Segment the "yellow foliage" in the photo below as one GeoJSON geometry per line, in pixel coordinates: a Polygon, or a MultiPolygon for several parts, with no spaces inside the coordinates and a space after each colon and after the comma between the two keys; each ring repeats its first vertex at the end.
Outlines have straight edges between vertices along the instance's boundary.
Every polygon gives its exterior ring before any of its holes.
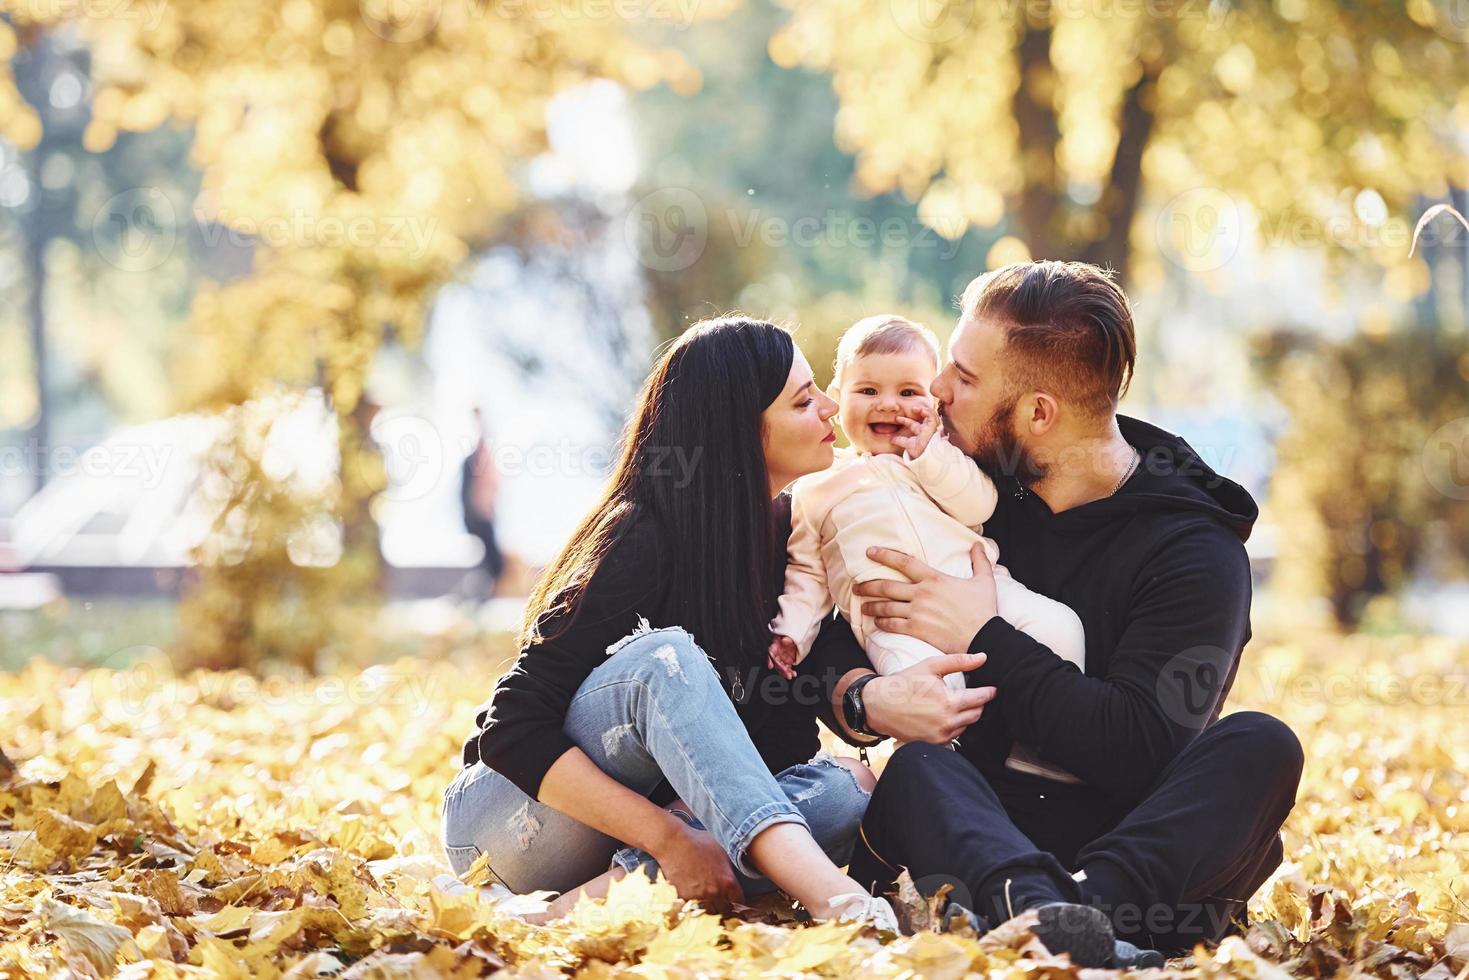
{"type": "MultiPolygon", "coordinates": [[[[995,4],[969,0],[782,0],[791,18],[768,46],[775,63],[829,72],[840,104],[835,133],[838,145],[856,155],[856,183],[868,194],[900,191],[920,204],[919,215],[948,237],[1007,218],[1034,255],[1108,261],[1124,271],[1134,246],[1141,264],[1163,255],[1194,273],[1215,270],[1230,259],[1250,209],[1258,215],[1260,244],[1322,249],[1333,262],[1352,252],[1389,267],[1400,266],[1420,196],[1439,197],[1469,165],[1463,145],[1434,131],[1438,121],[1462,112],[1469,67],[1463,52],[1469,33],[1450,14],[1452,3],[1422,0],[1404,11],[1395,5],[1324,2],[995,4]],[[1165,225],[1225,232],[1229,249],[1205,254],[1163,240],[1165,225]],[[1363,190],[1379,195],[1388,210],[1379,217],[1354,211],[1351,200],[1363,190]],[[1002,198],[1006,207],[960,207],[954,188],[964,188],[978,200],[1002,198]],[[1212,191],[1207,214],[1196,215],[1187,196],[1212,191]]],[[[1392,273],[1389,284],[1403,297],[1421,293],[1423,270],[1405,266],[1392,273]]]]}
{"type": "MultiPolygon", "coordinates": [[[[714,916],[679,902],[670,884],[633,874],[614,885],[606,901],[584,900],[561,922],[533,928],[478,893],[450,894],[432,882],[448,872],[437,837],[440,798],[493,669],[466,684],[464,663],[406,659],[358,674],[299,677],[284,687],[241,673],[147,671],[147,697],[127,672],[62,669],[38,659],[18,675],[0,677],[0,710],[11,724],[6,747],[18,767],[0,787],[0,970],[36,977],[69,970],[86,975],[306,976],[352,968],[352,975],[479,976],[509,965],[524,976],[749,976],[753,975],[1075,977],[1069,962],[1050,955],[1020,924],[979,938],[923,933],[891,942],[851,925],[797,926],[714,916]]],[[[1230,707],[1264,710],[1286,719],[1306,746],[1307,768],[1298,803],[1285,828],[1287,862],[1251,903],[1251,932],[1169,966],[1180,977],[1369,975],[1412,978],[1443,962],[1447,979],[1469,965],[1469,710],[1469,646],[1431,638],[1310,635],[1257,640],[1245,653],[1230,707]]]]}

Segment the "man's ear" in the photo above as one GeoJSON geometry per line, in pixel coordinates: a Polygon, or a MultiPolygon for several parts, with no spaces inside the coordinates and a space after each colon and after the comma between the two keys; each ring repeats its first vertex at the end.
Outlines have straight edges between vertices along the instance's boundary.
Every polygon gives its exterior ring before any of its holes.
{"type": "Polygon", "coordinates": [[[1035,391],[1025,400],[1030,402],[1027,425],[1032,435],[1039,436],[1045,434],[1059,423],[1060,405],[1055,397],[1044,391],[1035,391]]]}
{"type": "Polygon", "coordinates": [[[839,401],[839,397],[840,389],[835,379],[825,388],[825,394],[834,401],[839,401]]]}

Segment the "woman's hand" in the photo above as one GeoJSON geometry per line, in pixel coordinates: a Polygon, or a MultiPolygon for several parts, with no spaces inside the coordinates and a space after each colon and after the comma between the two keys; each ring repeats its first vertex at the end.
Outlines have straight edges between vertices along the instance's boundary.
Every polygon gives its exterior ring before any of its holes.
{"type": "Polygon", "coordinates": [[[659,848],[651,851],[666,878],[674,885],[680,898],[699,902],[706,909],[721,911],[729,909],[733,902],[743,903],[744,895],[729,858],[715,837],[707,831],[694,828],[671,816],[674,825],[659,848]]]}

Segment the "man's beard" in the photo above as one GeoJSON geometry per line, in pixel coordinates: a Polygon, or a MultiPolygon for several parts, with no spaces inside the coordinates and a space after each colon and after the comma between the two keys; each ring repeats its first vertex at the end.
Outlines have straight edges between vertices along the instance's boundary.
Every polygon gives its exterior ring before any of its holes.
{"type": "MultiPolygon", "coordinates": [[[[1015,394],[1005,400],[977,432],[973,440],[974,449],[971,455],[978,465],[994,478],[1012,477],[1023,487],[1031,487],[1047,475],[1048,467],[1034,456],[1020,441],[1014,433],[1013,416],[1020,396],[1015,394]]],[[[953,422],[945,416],[945,426],[952,429],[953,422]]]]}

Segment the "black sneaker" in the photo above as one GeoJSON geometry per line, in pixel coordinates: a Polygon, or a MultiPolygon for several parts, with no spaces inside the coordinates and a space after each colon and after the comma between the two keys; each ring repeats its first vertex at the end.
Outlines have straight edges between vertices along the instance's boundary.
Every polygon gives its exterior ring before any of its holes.
{"type": "Polygon", "coordinates": [[[1114,957],[1116,969],[1162,969],[1166,964],[1166,959],[1162,953],[1156,950],[1141,948],[1129,942],[1118,939],[1115,944],[1114,957]]]}
{"type": "Polygon", "coordinates": [[[986,923],[975,913],[957,902],[951,900],[946,905],[941,917],[939,931],[943,933],[955,933],[977,937],[983,935],[988,929],[986,923]]]}
{"type": "Polygon", "coordinates": [[[1117,944],[1110,918],[1099,909],[1088,905],[1060,902],[1037,906],[1034,910],[1038,916],[1038,921],[1031,929],[1052,954],[1066,953],[1074,964],[1084,967],[1105,968],[1113,967],[1117,944]]]}
{"type": "MultiPolygon", "coordinates": [[[[1162,965],[1162,958],[1150,949],[1139,949],[1129,943],[1118,943],[1112,931],[1112,921],[1101,909],[1069,902],[1051,902],[1036,907],[1037,920],[1031,930],[1050,952],[1068,955],[1077,967],[1113,967],[1119,945],[1129,945],[1135,954],[1159,956],[1158,965],[1162,965]]],[[[969,909],[955,902],[949,902],[940,921],[939,932],[960,933],[970,930],[978,937],[990,931],[989,924],[969,909]]],[[[1154,964],[1150,962],[1138,962],[1137,967],[1143,968],[1154,964]]]]}

